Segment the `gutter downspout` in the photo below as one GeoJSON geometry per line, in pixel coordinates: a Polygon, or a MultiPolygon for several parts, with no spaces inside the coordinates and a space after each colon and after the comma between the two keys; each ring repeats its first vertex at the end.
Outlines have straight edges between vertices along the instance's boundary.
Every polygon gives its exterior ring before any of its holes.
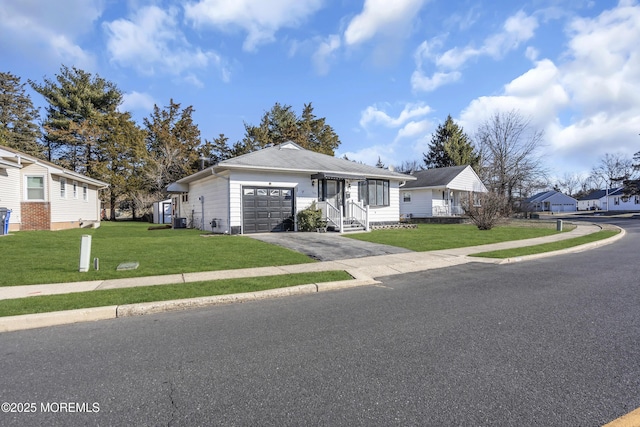
{"type": "Polygon", "coordinates": [[[225,179],[227,182],[227,192],[226,190],[227,198],[227,231],[229,235],[231,235],[230,216],[231,212],[230,199],[230,178],[219,174],[215,172],[213,166],[211,169],[212,175],[213,175],[219,178],[225,179]]]}

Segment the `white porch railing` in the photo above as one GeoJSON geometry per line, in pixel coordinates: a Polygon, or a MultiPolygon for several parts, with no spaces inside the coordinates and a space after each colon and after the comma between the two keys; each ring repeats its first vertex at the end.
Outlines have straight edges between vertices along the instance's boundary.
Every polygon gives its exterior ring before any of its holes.
{"type": "Polygon", "coordinates": [[[364,207],[354,201],[349,201],[347,204],[347,216],[361,224],[365,229],[367,231],[369,231],[369,206],[364,207]]]}
{"type": "Polygon", "coordinates": [[[459,216],[464,214],[464,209],[459,205],[450,206],[448,205],[435,205],[432,209],[432,216],[459,216]]]}
{"type": "Polygon", "coordinates": [[[338,228],[338,230],[342,230],[342,214],[341,209],[338,209],[330,203],[325,201],[321,201],[316,204],[322,212],[322,216],[327,219],[328,223],[330,223],[334,226],[338,228]]]}

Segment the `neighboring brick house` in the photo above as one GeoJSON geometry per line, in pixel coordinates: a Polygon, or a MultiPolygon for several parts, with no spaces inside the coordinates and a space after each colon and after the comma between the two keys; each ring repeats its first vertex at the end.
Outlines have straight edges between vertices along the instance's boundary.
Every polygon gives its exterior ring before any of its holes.
{"type": "Polygon", "coordinates": [[[101,203],[98,196],[99,190],[106,188],[108,184],[88,177],[7,147],[0,146],[0,208],[8,208],[11,212],[9,218],[9,231],[34,230],[56,230],[89,226],[100,222],[101,203]]]}

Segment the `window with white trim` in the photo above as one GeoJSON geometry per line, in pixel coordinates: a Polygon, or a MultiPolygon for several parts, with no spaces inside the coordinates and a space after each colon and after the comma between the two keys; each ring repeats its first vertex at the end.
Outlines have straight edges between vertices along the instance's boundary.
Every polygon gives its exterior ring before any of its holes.
{"type": "Polygon", "coordinates": [[[635,195],[634,198],[634,204],[640,204],[640,195],[635,195]]]}
{"type": "Polygon", "coordinates": [[[66,178],[60,178],[59,182],[60,184],[60,196],[62,199],[66,199],[66,178]]]}
{"type": "Polygon", "coordinates": [[[72,185],[73,189],[73,198],[76,199],[78,198],[78,183],[75,181],[74,180],[72,185]]]}
{"type": "Polygon", "coordinates": [[[411,202],[411,193],[409,192],[403,192],[403,202],[407,203],[411,202]]]}
{"type": "Polygon", "coordinates": [[[27,191],[26,198],[27,200],[36,201],[41,201],[45,200],[44,176],[26,176],[26,193],[27,191]]]}
{"type": "Polygon", "coordinates": [[[358,184],[359,201],[363,201],[365,205],[368,205],[372,207],[378,207],[389,206],[389,180],[367,180],[365,181],[360,181],[358,184]]]}
{"type": "Polygon", "coordinates": [[[84,201],[88,201],[88,185],[85,183],[84,182],[82,186],[83,194],[83,199],[84,201]]]}

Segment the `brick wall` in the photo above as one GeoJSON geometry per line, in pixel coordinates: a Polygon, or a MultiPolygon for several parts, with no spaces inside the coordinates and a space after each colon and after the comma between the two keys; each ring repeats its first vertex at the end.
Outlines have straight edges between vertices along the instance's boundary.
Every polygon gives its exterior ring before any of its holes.
{"type": "Polygon", "coordinates": [[[21,207],[22,215],[21,230],[49,230],[51,226],[50,202],[22,202],[21,207]]]}

